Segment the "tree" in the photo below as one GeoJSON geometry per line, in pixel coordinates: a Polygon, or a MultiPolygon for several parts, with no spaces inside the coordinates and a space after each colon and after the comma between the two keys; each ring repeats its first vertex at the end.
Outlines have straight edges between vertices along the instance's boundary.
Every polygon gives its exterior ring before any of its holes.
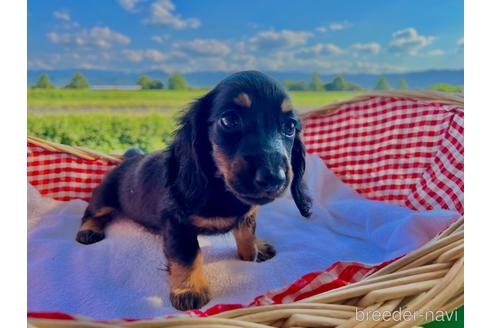
{"type": "Polygon", "coordinates": [[[150,89],[162,89],[164,88],[164,84],[160,80],[154,79],[156,80],[152,80],[150,87],[150,89]]]}
{"type": "Polygon", "coordinates": [[[43,73],[39,78],[37,82],[34,86],[34,88],[47,89],[51,89],[55,88],[55,85],[50,82],[48,75],[43,73]]]}
{"type": "Polygon", "coordinates": [[[314,72],[311,76],[311,81],[309,85],[309,89],[313,91],[322,91],[324,90],[324,86],[322,82],[318,73],[314,72]]]}
{"type": "Polygon", "coordinates": [[[137,81],[137,84],[140,85],[143,90],[154,89],[163,89],[164,85],[163,84],[160,80],[154,79],[156,80],[152,80],[149,76],[146,75],[141,75],[137,81]]]}
{"type": "Polygon", "coordinates": [[[176,73],[171,75],[168,79],[168,89],[173,90],[184,90],[188,89],[187,81],[186,80],[181,74],[176,73]]]}
{"type": "Polygon", "coordinates": [[[74,89],[85,89],[89,88],[89,84],[87,80],[80,72],[76,72],[69,84],[65,86],[65,88],[74,89]]]}
{"type": "Polygon", "coordinates": [[[400,79],[399,81],[399,85],[398,89],[401,90],[408,90],[410,89],[408,84],[406,80],[404,79],[400,79]]]}
{"type": "Polygon", "coordinates": [[[324,87],[327,91],[359,91],[364,89],[360,86],[354,83],[345,80],[342,75],[336,75],[334,79],[331,83],[327,83],[324,87]]]}
{"type": "Polygon", "coordinates": [[[341,75],[337,75],[333,81],[332,84],[334,90],[345,90],[346,83],[344,79],[341,75]]]}
{"type": "Polygon", "coordinates": [[[137,84],[141,86],[142,89],[150,89],[151,83],[152,85],[152,80],[149,76],[145,75],[143,75],[139,77],[137,81],[137,84]]]}
{"type": "Polygon", "coordinates": [[[388,81],[387,80],[384,76],[381,76],[378,80],[375,87],[375,90],[390,90],[391,88],[388,81]]]}

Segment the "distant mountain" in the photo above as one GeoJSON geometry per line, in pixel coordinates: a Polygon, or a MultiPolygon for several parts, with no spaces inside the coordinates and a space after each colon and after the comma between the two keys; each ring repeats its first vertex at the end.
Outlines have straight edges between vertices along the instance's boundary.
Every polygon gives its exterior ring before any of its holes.
{"type": "MultiPolygon", "coordinates": [[[[375,85],[378,78],[382,75],[386,77],[392,87],[398,87],[398,80],[402,78],[407,81],[411,89],[424,89],[436,83],[445,83],[455,85],[464,85],[464,70],[429,70],[427,71],[400,73],[376,74],[343,74],[344,78],[348,81],[358,84],[368,89],[372,89],[375,85]]],[[[86,77],[91,85],[108,85],[117,86],[134,85],[140,75],[145,74],[151,77],[165,81],[169,75],[160,71],[151,71],[140,73],[134,73],[114,71],[90,70],[77,70],[86,77]]],[[[197,72],[184,74],[189,84],[195,87],[210,87],[214,85],[229,74],[228,72],[197,72]]],[[[311,76],[311,72],[267,72],[266,73],[280,81],[288,80],[297,81],[309,81],[311,76]]],[[[54,70],[46,72],[53,83],[58,86],[63,86],[67,84],[76,70],[54,70]]],[[[28,85],[33,85],[44,71],[28,71],[28,85]]],[[[336,74],[319,74],[323,82],[331,82],[336,74]]]]}

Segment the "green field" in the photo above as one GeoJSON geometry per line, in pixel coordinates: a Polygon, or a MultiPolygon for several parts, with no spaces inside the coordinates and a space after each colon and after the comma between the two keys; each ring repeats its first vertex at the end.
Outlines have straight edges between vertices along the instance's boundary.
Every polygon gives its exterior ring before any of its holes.
{"type": "MultiPolygon", "coordinates": [[[[175,119],[180,109],[186,108],[187,104],[204,94],[207,90],[172,91],[168,90],[100,90],[68,90],[58,89],[52,90],[30,89],[28,93],[28,134],[63,144],[81,146],[107,153],[120,153],[131,147],[138,147],[146,151],[150,151],[162,148],[168,143],[176,126],[175,119]]],[[[351,92],[290,92],[295,107],[301,110],[316,107],[351,98],[358,94],[351,92]]]]}
{"type": "Polygon", "coordinates": [[[138,147],[145,151],[150,151],[160,149],[168,142],[176,126],[175,122],[176,112],[165,113],[155,112],[138,114],[125,112],[115,114],[110,112],[92,112],[90,113],[68,113],[50,114],[29,113],[27,123],[28,135],[68,145],[82,146],[107,153],[121,153],[131,147],[138,147]]]}
{"type": "MultiPolygon", "coordinates": [[[[176,91],[172,90],[78,90],[56,89],[29,89],[27,96],[28,108],[33,109],[150,109],[183,108],[195,99],[201,96],[208,91],[204,89],[176,91]]],[[[298,91],[289,93],[295,107],[300,109],[316,107],[337,101],[348,99],[357,94],[353,92],[316,92],[298,91]]]]}

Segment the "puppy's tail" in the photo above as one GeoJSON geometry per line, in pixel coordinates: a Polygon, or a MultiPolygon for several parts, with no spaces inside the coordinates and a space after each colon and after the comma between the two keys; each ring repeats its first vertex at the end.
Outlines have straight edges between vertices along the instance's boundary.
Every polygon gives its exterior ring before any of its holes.
{"type": "Polygon", "coordinates": [[[146,153],[140,149],[135,147],[131,147],[133,148],[130,148],[125,152],[123,156],[125,160],[130,158],[136,156],[144,155],[146,153]]]}

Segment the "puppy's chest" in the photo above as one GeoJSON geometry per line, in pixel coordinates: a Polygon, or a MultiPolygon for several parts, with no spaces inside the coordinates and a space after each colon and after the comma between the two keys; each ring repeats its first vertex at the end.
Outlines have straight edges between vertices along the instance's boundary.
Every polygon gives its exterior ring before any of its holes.
{"type": "Polygon", "coordinates": [[[230,193],[224,190],[223,184],[219,183],[211,183],[210,188],[205,205],[196,211],[195,214],[190,217],[190,222],[197,230],[199,234],[216,234],[225,233],[231,230],[250,212],[252,207],[241,202],[230,193]]]}
{"type": "Polygon", "coordinates": [[[191,223],[197,230],[199,234],[216,234],[225,233],[231,230],[236,227],[239,219],[238,217],[205,217],[197,215],[192,215],[190,219],[191,223]]]}

